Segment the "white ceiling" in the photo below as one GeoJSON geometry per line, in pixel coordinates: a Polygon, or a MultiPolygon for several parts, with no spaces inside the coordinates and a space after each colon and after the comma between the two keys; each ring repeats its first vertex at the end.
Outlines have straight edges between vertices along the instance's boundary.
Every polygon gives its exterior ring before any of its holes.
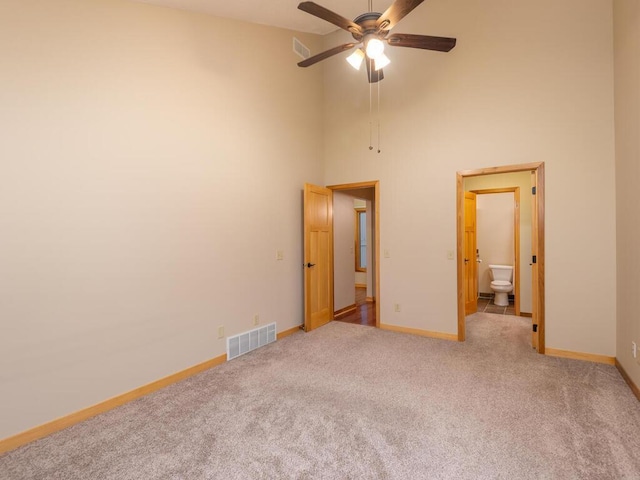
{"type": "MultiPolygon", "coordinates": [[[[319,34],[326,34],[336,30],[336,26],[296,9],[301,0],[141,0],[134,0],[141,2],[179,9],[206,13],[217,16],[300,31],[319,34]]],[[[314,0],[319,4],[326,8],[351,20],[368,10],[368,0],[314,0]]],[[[391,0],[373,0],[373,10],[381,13],[385,11],[392,2],[391,0]]]]}

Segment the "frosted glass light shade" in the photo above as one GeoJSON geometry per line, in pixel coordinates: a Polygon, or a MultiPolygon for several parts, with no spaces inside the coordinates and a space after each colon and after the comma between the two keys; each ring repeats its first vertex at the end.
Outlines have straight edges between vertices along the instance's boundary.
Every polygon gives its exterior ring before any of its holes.
{"type": "Polygon", "coordinates": [[[378,56],[374,61],[374,67],[376,71],[380,70],[386,66],[390,63],[390,59],[383,53],[382,53],[378,55],[378,56]]]}
{"type": "Polygon", "coordinates": [[[359,70],[363,62],[365,55],[361,48],[359,48],[353,52],[346,60],[348,61],[351,66],[357,70],[359,70]]]}
{"type": "Polygon", "coordinates": [[[383,54],[384,48],[384,43],[377,38],[370,38],[366,45],[366,53],[368,57],[375,60],[379,56],[383,54]]]}

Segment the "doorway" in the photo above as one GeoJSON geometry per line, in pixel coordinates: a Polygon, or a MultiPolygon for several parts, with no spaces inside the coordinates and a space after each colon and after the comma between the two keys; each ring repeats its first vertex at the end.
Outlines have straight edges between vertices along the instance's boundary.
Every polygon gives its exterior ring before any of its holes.
{"type": "MultiPolygon", "coordinates": [[[[333,271],[334,258],[333,217],[333,191],[351,192],[356,196],[362,196],[364,192],[371,192],[371,212],[369,216],[372,224],[370,249],[371,253],[371,279],[375,310],[375,326],[380,327],[380,240],[379,228],[380,196],[379,181],[371,181],[322,187],[305,183],[304,196],[304,246],[304,323],[302,327],[305,331],[310,331],[334,319],[334,299],[335,295],[333,271]]],[[[355,281],[353,287],[355,294],[355,281]]]]}
{"type": "Polygon", "coordinates": [[[543,354],[545,350],[544,265],[544,162],[464,171],[457,172],[457,252],[458,326],[458,341],[464,341],[466,336],[465,303],[467,272],[464,253],[465,241],[465,217],[464,213],[465,191],[464,187],[465,179],[505,173],[530,172],[531,178],[532,199],[531,214],[531,250],[532,284],[531,291],[532,345],[539,353],[543,354]]]}
{"type": "Polygon", "coordinates": [[[491,294],[489,267],[488,259],[492,264],[504,264],[513,266],[512,281],[513,285],[514,315],[521,316],[521,278],[520,237],[521,226],[520,221],[520,187],[513,187],[478,189],[469,190],[476,195],[477,242],[478,284],[478,294],[491,294]]]}
{"type": "MultiPolygon", "coordinates": [[[[360,277],[367,277],[365,297],[365,302],[359,302],[358,298],[362,295],[362,288],[357,289],[354,274],[352,285],[356,308],[355,316],[350,319],[354,320],[356,316],[366,316],[375,318],[375,322],[365,322],[370,325],[380,326],[380,285],[379,262],[379,204],[380,194],[378,181],[335,185],[326,187],[336,193],[344,193],[354,198],[363,199],[366,203],[367,220],[370,224],[370,237],[367,242],[367,247],[371,253],[368,257],[370,261],[366,267],[366,274],[359,272],[360,277]]],[[[352,208],[350,213],[346,213],[346,221],[355,224],[356,212],[352,208]]],[[[355,262],[349,263],[351,273],[355,274],[356,267],[355,262]]],[[[355,236],[352,246],[355,255],[357,248],[355,244],[355,236]]],[[[335,289],[332,293],[335,300],[336,296],[335,289]]],[[[334,216],[334,221],[338,218],[334,216]]]]}

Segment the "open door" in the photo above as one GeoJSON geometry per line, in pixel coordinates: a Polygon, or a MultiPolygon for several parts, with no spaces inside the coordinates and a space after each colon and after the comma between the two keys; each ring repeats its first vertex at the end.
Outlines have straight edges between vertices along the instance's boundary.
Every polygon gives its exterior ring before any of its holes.
{"type": "Polygon", "coordinates": [[[464,184],[465,178],[479,176],[528,171],[532,173],[532,206],[533,210],[532,229],[532,256],[531,260],[533,281],[532,288],[532,337],[533,347],[541,354],[545,354],[545,330],[546,324],[545,309],[545,185],[544,162],[515,165],[509,165],[457,172],[456,177],[456,210],[457,232],[457,267],[458,341],[465,341],[466,335],[466,326],[465,313],[467,305],[467,291],[478,287],[468,286],[468,279],[467,268],[472,262],[464,262],[464,258],[471,259],[466,248],[467,238],[466,234],[467,226],[466,214],[467,206],[467,197],[464,190],[464,184]]]}
{"type": "Polygon", "coordinates": [[[305,318],[304,329],[308,332],[329,322],[333,319],[333,213],[332,190],[309,184],[305,184],[304,193],[304,250],[305,318]]]}
{"type": "Polygon", "coordinates": [[[532,255],[531,260],[533,285],[537,286],[538,295],[533,299],[532,306],[532,347],[539,353],[545,354],[544,327],[545,323],[544,318],[544,227],[544,166],[542,165],[531,173],[532,195],[532,255]]]}
{"type": "Polygon", "coordinates": [[[477,245],[476,218],[476,194],[471,192],[465,192],[464,203],[464,289],[465,316],[477,312],[478,280],[478,271],[476,259],[477,245]]]}

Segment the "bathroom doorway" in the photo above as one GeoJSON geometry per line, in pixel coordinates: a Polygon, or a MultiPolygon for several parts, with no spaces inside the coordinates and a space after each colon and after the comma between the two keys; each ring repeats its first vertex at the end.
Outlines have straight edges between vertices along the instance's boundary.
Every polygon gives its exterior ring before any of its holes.
{"type": "MultiPolygon", "coordinates": [[[[530,229],[531,246],[521,250],[520,264],[524,263],[521,258],[528,259],[530,267],[531,293],[532,345],[541,355],[545,350],[544,279],[544,163],[526,164],[482,169],[457,172],[457,238],[458,312],[458,341],[464,341],[466,336],[465,305],[465,270],[464,244],[465,232],[464,213],[465,181],[479,177],[487,181],[488,188],[475,188],[475,190],[485,190],[495,186],[491,185],[491,176],[511,173],[524,172],[530,180],[527,189],[531,188],[530,229]]],[[[518,277],[514,271],[515,284],[522,284],[522,269],[518,267],[518,277]]]]}
{"type": "MultiPolygon", "coordinates": [[[[530,227],[530,215],[525,217],[521,229],[520,200],[520,186],[498,188],[476,189],[469,189],[469,185],[475,179],[490,179],[491,176],[469,178],[465,182],[465,189],[476,194],[477,242],[477,255],[474,259],[478,264],[478,291],[479,297],[491,296],[492,290],[490,285],[491,277],[489,265],[493,264],[513,266],[512,280],[513,290],[513,315],[521,316],[521,286],[525,288],[525,300],[526,308],[530,311],[531,285],[526,271],[521,275],[521,259],[520,250],[521,230],[525,230],[528,235],[525,241],[530,251],[530,230],[526,229],[527,223],[530,227]]],[[[522,316],[532,316],[526,313],[522,316]]],[[[524,172],[525,179],[528,174],[524,172]]],[[[507,312],[511,311],[507,306],[507,312]]]]}

